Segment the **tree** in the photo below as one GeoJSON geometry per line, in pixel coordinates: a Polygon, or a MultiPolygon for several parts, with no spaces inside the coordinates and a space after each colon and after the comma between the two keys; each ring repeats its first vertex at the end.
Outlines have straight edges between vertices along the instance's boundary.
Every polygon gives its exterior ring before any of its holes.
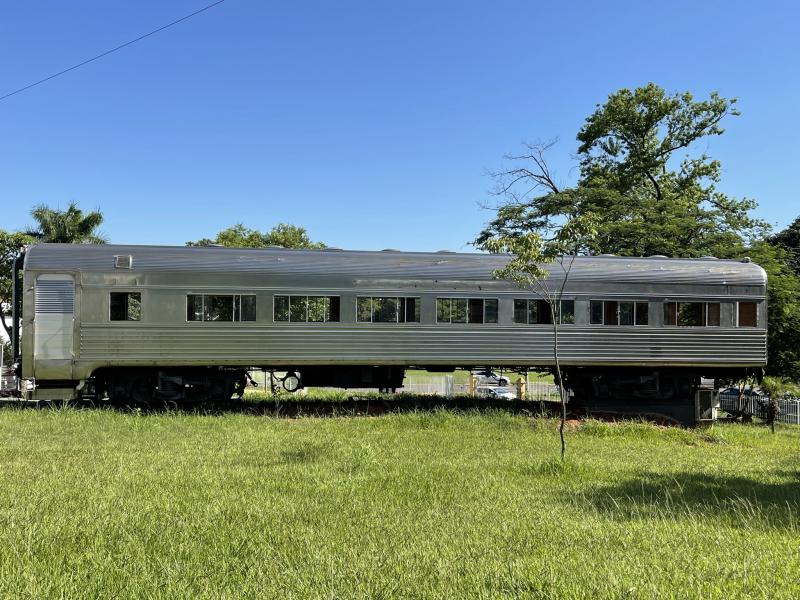
{"type": "Polygon", "coordinates": [[[70,202],[66,210],[53,209],[43,204],[34,207],[31,214],[37,225],[25,232],[9,232],[0,230],[0,307],[0,322],[10,337],[12,333],[12,326],[6,319],[6,315],[11,309],[12,289],[13,281],[12,277],[13,263],[19,253],[25,246],[39,241],[57,243],[105,243],[105,239],[97,230],[103,220],[103,215],[98,211],[84,213],[75,202],[70,202]]]}
{"type": "Polygon", "coordinates": [[[108,240],[97,230],[104,220],[101,211],[95,211],[84,213],[75,202],[70,202],[66,210],[53,209],[43,204],[38,205],[30,212],[36,223],[36,227],[25,232],[29,236],[39,241],[54,243],[103,244],[108,240]]]}
{"type": "Polygon", "coordinates": [[[6,318],[11,312],[12,291],[13,282],[12,275],[14,262],[19,253],[26,245],[34,243],[35,239],[24,233],[0,230],[0,322],[11,339],[12,333],[12,325],[6,318]]]}
{"type": "Polygon", "coordinates": [[[725,117],[738,115],[735,99],[725,99],[713,92],[707,100],[695,101],[690,93],[669,95],[653,83],[634,90],[622,89],[610,95],[606,103],[597,107],[577,135],[580,178],[574,186],[562,187],[557,184],[544,156],[554,143],[527,145],[523,154],[508,156],[516,166],[493,175],[497,183],[495,194],[504,199],[497,209],[497,218],[490,222],[475,241],[479,245],[495,235],[519,235],[528,231],[548,232],[570,216],[589,212],[598,216],[598,234],[591,248],[592,252],[639,256],[657,254],[679,256],[726,255],[742,249],[751,241],[763,236],[768,227],[766,223],[749,215],[757,204],[751,199],[733,199],[715,189],[721,175],[721,164],[704,153],[689,155],[691,148],[705,138],[722,134],[721,122],[725,117]]]}
{"type": "Polygon", "coordinates": [[[768,338],[767,342],[768,358],[766,371],[768,375],[788,377],[796,381],[800,381],[800,277],[790,268],[792,256],[785,248],[763,241],[754,244],[746,250],[750,259],[766,270],[768,279],[767,304],[768,338]]]}
{"type": "Polygon", "coordinates": [[[233,226],[219,232],[214,239],[204,238],[194,242],[190,241],[185,244],[189,246],[207,246],[218,245],[226,247],[259,248],[271,246],[278,246],[287,248],[306,249],[317,249],[326,247],[324,243],[311,241],[305,228],[289,224],[280,223],[266,233],[253,229],[247,228],[243,223],[238,223],[233,226]]]}
{"type": "Polygon", "coordinates": [[[788,253],[789,258],[788,262],[795,272],[800,276],[800,215],[784,230],[776,234],[769,239],[770,243],[781,248],[788,253]]]}
{"type": "Polygon", "coordinates": [[[559,389],[561,405],[561,417],[559,429],[562,462],[565,456],[566,448],[564,433],[566,418],[567,393],[563,383],[559,354],[559,329],[562,311],[562,298],[576,255],[580,252],[584,252],[596,234],[595,219],[591,212],[569,217],[560,227],[555,228],[551,237],[547,238],[532,230],[519,235],[490,237],[481,246],[492,253],[507,253],[512,256],[506,266],[494,272],[494,277],[515,282],[520,288],[540,295],[549,304],[553,336],[553,356],[555,368],[555,379],[559,389]],[[555,274],[544,266],[549,264],[558,266],[555,274]]]}
{"type": "Polygon", "coordinates": [[[512,167],[492,174],[495,181],[494,195],[500,199],[496,216],[482,231],[474,242],[481,247],[491,237],[515,237],[534,231],[545,237],[572,215],[591,213],[597,217],[597,234],[587,249],[592,253],[609,253],[626,256],[666,255],[680,257],[714,256],[739,260],[748,255],[768,272],[769,350],[768,373],[800,378],[800,280],[787,265],[800,268],[800,219],[764,244],[770,226],[749,214],[758,206],[752,199],[735,199],[715,189],[721,177],[721,164],[704,153],[692,152],[699,142],[724,133],[721,124],[724,118],[738,116],[735,99],[726,99],[713,92],[707,100],[696,101],[689,92],[671,95],[652,83],[634,90],[623,89],[614,93],[588,117],[578,134],[579,180],[572,186],[560,186],[545,157],[555,143],[527,144],[523,153],[509,156],[512,167]]]}

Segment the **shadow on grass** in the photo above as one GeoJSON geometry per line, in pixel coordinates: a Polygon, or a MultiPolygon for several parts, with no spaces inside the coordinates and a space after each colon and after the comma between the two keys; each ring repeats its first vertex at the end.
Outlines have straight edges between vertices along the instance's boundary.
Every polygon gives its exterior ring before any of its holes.
{"type": "Polygon", "coordinates": [[[716,475],[694,472],[684,472],[669,474],[646,472],[637,477],[613,485],[601,486],[574,496],[570,496],[570,500],[595,509],[602,514],[619,519],[656,518],[673,519],[698,518],[720,520],[733,527],[750,528],[775,528],[800,530],[800,471],[779,471],[764,474],[773,481],[766,481],[740,476],[716,475]]]}

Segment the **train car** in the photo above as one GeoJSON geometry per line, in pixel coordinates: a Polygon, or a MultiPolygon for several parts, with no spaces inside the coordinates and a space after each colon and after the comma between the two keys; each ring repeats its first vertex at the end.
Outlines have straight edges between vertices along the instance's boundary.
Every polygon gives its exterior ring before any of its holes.
{"type": "MultiPolygon", "coordinates": [[[[318,386],[400,388],[407,367],[444,371],[459,368],[551,369],[553,365],[553,331],[549,307],[542,297],[492,275],[509,257],[474,253],[263,249],[97,245],[38,244],[28,248],[15,263],[14,307],[14,354],[22,377],[34,382],[34,396],[71,398],[87,393],[128,400],[227,397],[242,391],[249,368],[287,372],[286,387],[318,386]]],[[[766,362],[766,273],[747,260],[644,258],[593,256],[575,258],[563,295],[559,341],[564,380],[575,399],[684,400],[692,395],[701,377],[734,378],[762,370],[766,362]]],[[[556,287],[563,275],[558,267],[551,269],[549,284],[556,287]]]]}

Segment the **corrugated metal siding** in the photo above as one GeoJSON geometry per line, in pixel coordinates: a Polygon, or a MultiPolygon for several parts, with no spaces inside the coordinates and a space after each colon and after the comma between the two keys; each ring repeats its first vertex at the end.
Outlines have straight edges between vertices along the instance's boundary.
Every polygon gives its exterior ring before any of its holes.
{"type": "Polygon", "coordinates": [[[35,314],[73,314],[74,308],[74,282],[65,280],[44,280],[40,279],[36,281],[35,292],[35,314]]]}
{"type": "MultiPolygon", "coordinates": [[[[492,272],[506,264],[509,257],[485,254],[374,252],[271,249],[244,249],[102,245],[39,244],[29,249],[24,268],[42,270],[71,270],[114,273],[114,255],[126,254],[133,256],[134,271],[229,273],[253,273],[277,275],[341,275],[346,277],[409,280],[492,280],[492,272]]],[[[766,279],[764,271],[754,264],[720,260],[606,257],[577,257],[569,277],[572,282],[641,282],[675,284],[739,285],[764,286],[766,279]]],[[[554,279],[560,278],[561,267],[551,265],[554,279]]]]}
{"type": "MultiPolygon", "coordinates": [[[[236,361],[243,365],[302,363],[333,364],[366,364],[390,361],[449,364],[483,363],[533,365],[552,363],[552,331],[548,328],[492,327],[472,329],[442,326],[377,326],[195,327],[114,327],[106,325],[84,325],[81,329],[81,359],[85,361],[105,361],[114,356],[108,364],[134,364],[138,361],[168,361],[172,364],[231,364],[236,361]]],[[[744,365],[763,364],[766,353],[766,336],[763,330],[728,329],[632,328],[565,327],[559,334],[560,358],[565,364],[666,363],[702,365],[744,365]]]]}

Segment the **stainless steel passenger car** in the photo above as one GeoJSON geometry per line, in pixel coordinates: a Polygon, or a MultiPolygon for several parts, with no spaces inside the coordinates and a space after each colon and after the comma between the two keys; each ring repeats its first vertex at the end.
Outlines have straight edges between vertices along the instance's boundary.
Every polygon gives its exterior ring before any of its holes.
{"type": "MultiPolygon", "coordinates": [[[[30,247],[18,260],[14,302],[15,352],[22,377],[35,381],[37,393],[72,397],[87,391],[125,399],[230,396],[243,387],[246,369],[255,367],[295,373],[300,385],[401,388],[404,369],[411,366],[441,371],[459,367],[547,368],[553,365],[553,335],[548,308],[538,296],[492,276],[508,257],[482,254],[379,252],[311,250],[40,244],[30,247]]],[[[726,377],[760,369],[766,364],[766,272],[749,262],[709,259],[631,258],[602,256],[576,258],[565,289],[559,340],[565,380],[575,397],[683,398],[701,377],[726,377]]],[[[551,278],[555,285],[561,269],[553,268],[551,278]]]]}

